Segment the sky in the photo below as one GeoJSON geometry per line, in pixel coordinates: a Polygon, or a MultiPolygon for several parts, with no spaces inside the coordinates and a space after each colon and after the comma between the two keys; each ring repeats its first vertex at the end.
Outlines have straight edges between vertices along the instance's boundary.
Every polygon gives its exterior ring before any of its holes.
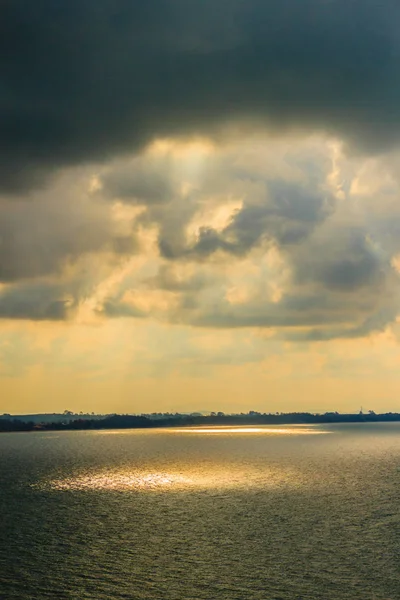
{"type": "Polygon", "coordinates": [[[79,411],[101,412],[280,411],[400,411],[400,6],[397,0],[150,0],[2,0],[0,24],[0,413],[79,411]]]}

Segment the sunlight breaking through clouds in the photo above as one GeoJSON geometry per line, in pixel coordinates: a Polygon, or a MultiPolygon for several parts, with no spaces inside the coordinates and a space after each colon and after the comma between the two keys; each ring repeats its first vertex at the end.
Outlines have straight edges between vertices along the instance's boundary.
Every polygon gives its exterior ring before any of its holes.
{"type": "Polygon", "coordinates": [[[30,412],[30,391],[46,411],[53,400],[61,412],[74,398],[78,412],[86,401],[92,410],[143,410],[152,407],[214,410],[224,387],[225,409],[250,409],[247,390],[252,388],[251,407],[265,409],[265,388],[276,410],[297,402],[298,389],[307,408],[355,410],[360,395],[391,409],[400,389],[398,349],[400,305],[400,159],[398,33],[399,9],[389,0],[379,4],[363,0],[323,2],[319,0],[272,2],[230,0],[229,11],[222,0],[124,2],[101,0],[69,3],[67,11],[46,0],[37,5],[6,0],[4,15],[4,92],[0,105],[4,134],[0,165],[0,363],[6,398],[12,398],[18,411],[30,412]],[[71,52],[71,38],[82,54],[71,52]],[[39,40],[33,52],[28,40],[39,40]],[[52,347],[43,352],[42,338],[52,347]]]}

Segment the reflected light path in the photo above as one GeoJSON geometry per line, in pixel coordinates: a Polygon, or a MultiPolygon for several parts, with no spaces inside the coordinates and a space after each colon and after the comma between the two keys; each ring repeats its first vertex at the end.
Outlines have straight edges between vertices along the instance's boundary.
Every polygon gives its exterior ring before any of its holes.
{"type": "MultiPolygon", "coordinates": [[[[199,490],[256,489],[299,487],[304,483],[304,475],[291,465],[256,463],[252,466],[245,460],[238,462],[215,460],[210,461],[196,460],[190,462],[179,452],[171,466],[157,465],[149,468],[138,464],[113,468],[92,469],[71,473],[68,477],[49,480],[34,484],[35,488],[50,491],[90,491],[97,492],[104,491],[127,492],[187,492],[199,490]]],[[[288,436],[317,435],[331,432],[308,426],[297,425],[286,427],[195,427],[142,430],[122,430],[90,432],[90,435],[116,435],[120,434],[135,436],[142,435],[151,436],[168,435],[175,449],[173,434],[204,435],[224,435],[288,436]]]]}
{"type": "Polygon", "coordinates": [[[275,427],[213,427],[198,427],[194,428],[192,427],[169,430],[167,431],[173,431],[181,433],[216,434],[253,434],[286,435],[300,435],[304,434],[311,435],[325,434],[329,432],[320,430],[298,426],[296,427],[287,427],[283,428],[275,427]]]}
{"type": "Polygon", "coordinates": [[[299,484],[298,474],[286,471],[270,470],[264,472],[262,479],[248,472],[234,470],[217,470],[198,473],[193,470],[183,473],[154,472],[150,473],[131,473],[127,471],[96,472],[63,479],[58,479],[34,485],[34,487],[44,490],[53,491],[106,491],[127,492],[132,491],[182,492],[187,491],[238,488],[269,488],[287,486],[292,487],[299,484]]]}
{"type": "Polygon", "coordinates": [[[253,427],[245,426],[217,426],[213,427],[207,426],[188,427],[153,428],[147,429],[107,430],[89,431],[90,435],[134,435],[139,433],[148,435],[163,434],[251,434],[276,435],[314,435],[329,434],[333,432],[324,430],[307,425],[293,425],[291,426],[274,426],[276,427],[264,426],[253,427]]]}
{"type": "Polygon", "coordinates": [[[174,474],[160,473],[144,473],[146,474],[123,472],[105,472],[101,473],[96,473],[58,480],[53,480],[43,487],[58,491],[91,491],[111,490],[118,491],[167,489],[170,488],[181,489],[186,487],[192,483],[190,478],[174,474]]]}
{"type": "Polygon", "coordinates": [[[302,484],[303,477],[295,468],[278,468],[271,465],[265,466],[261,469],[252,469],[234,466],[204,465],[191,466],[185,465],[181,471],[140,471],[136,469],[112,470],[104,470],[81,473],[64,478],[45,481],[32,486],[45,491],[80,491],[150,492],[185,492],[236,489],[265,489],[289,487],[297,487],[302,484]]]}

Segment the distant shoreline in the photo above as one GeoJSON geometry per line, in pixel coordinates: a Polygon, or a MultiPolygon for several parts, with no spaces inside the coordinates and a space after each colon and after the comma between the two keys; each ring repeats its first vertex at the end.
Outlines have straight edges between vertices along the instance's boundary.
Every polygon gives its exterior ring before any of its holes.
{"type": "Polygon", "coordinates": [[[183,414],[167,415],[113,415],[88,417],[69,413],[60,415],[29,415],[30,419],[24,420],[24,416],[18,416],[6,415],[0,418],[0,432],[56,431],[130,429],[147,429],[177,427],[273,425],[303,425],[341,423],[365,423],[400,422],[400,413],[391,413],[377,414],[371,411],[367,413],[341,414],[336,412],[320,414],[306,413],[258,413],[253,411],[247,414],[235,414],[213,413],[209,415],[189,415],[183,414]]]}

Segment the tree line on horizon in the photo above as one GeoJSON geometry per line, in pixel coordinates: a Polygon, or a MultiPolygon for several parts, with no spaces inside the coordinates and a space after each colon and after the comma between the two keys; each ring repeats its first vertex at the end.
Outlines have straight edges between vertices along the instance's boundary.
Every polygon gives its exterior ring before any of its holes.
{"type": "Polygon", "coordinates": [[[45,420],[41,421],[25,420],[7,415],[0,416],[0,432],[58,430],[89,430],[143,428],[156,428],[180,426],[204,426],[217,425],[221,426],[260,425],[276,425],[295,424],[299,425],[314,424],[376,422],[393,422],[400,421],[400,413],[388,413],[378,414],[373,411],[343,414],[336,412],[330,412],[319,414],[304,412],[278,413],[260,413],[256,411],[249,411],[249,413],[231,414],[226,414],[222,412],[213,412],[208,415],[197,414],[171,414],[153,413],[157,418],[147,415],[140,415],[116,414],[104,416],[86,416],[76,415],[66,410],[61,420],[45,420]]]}

